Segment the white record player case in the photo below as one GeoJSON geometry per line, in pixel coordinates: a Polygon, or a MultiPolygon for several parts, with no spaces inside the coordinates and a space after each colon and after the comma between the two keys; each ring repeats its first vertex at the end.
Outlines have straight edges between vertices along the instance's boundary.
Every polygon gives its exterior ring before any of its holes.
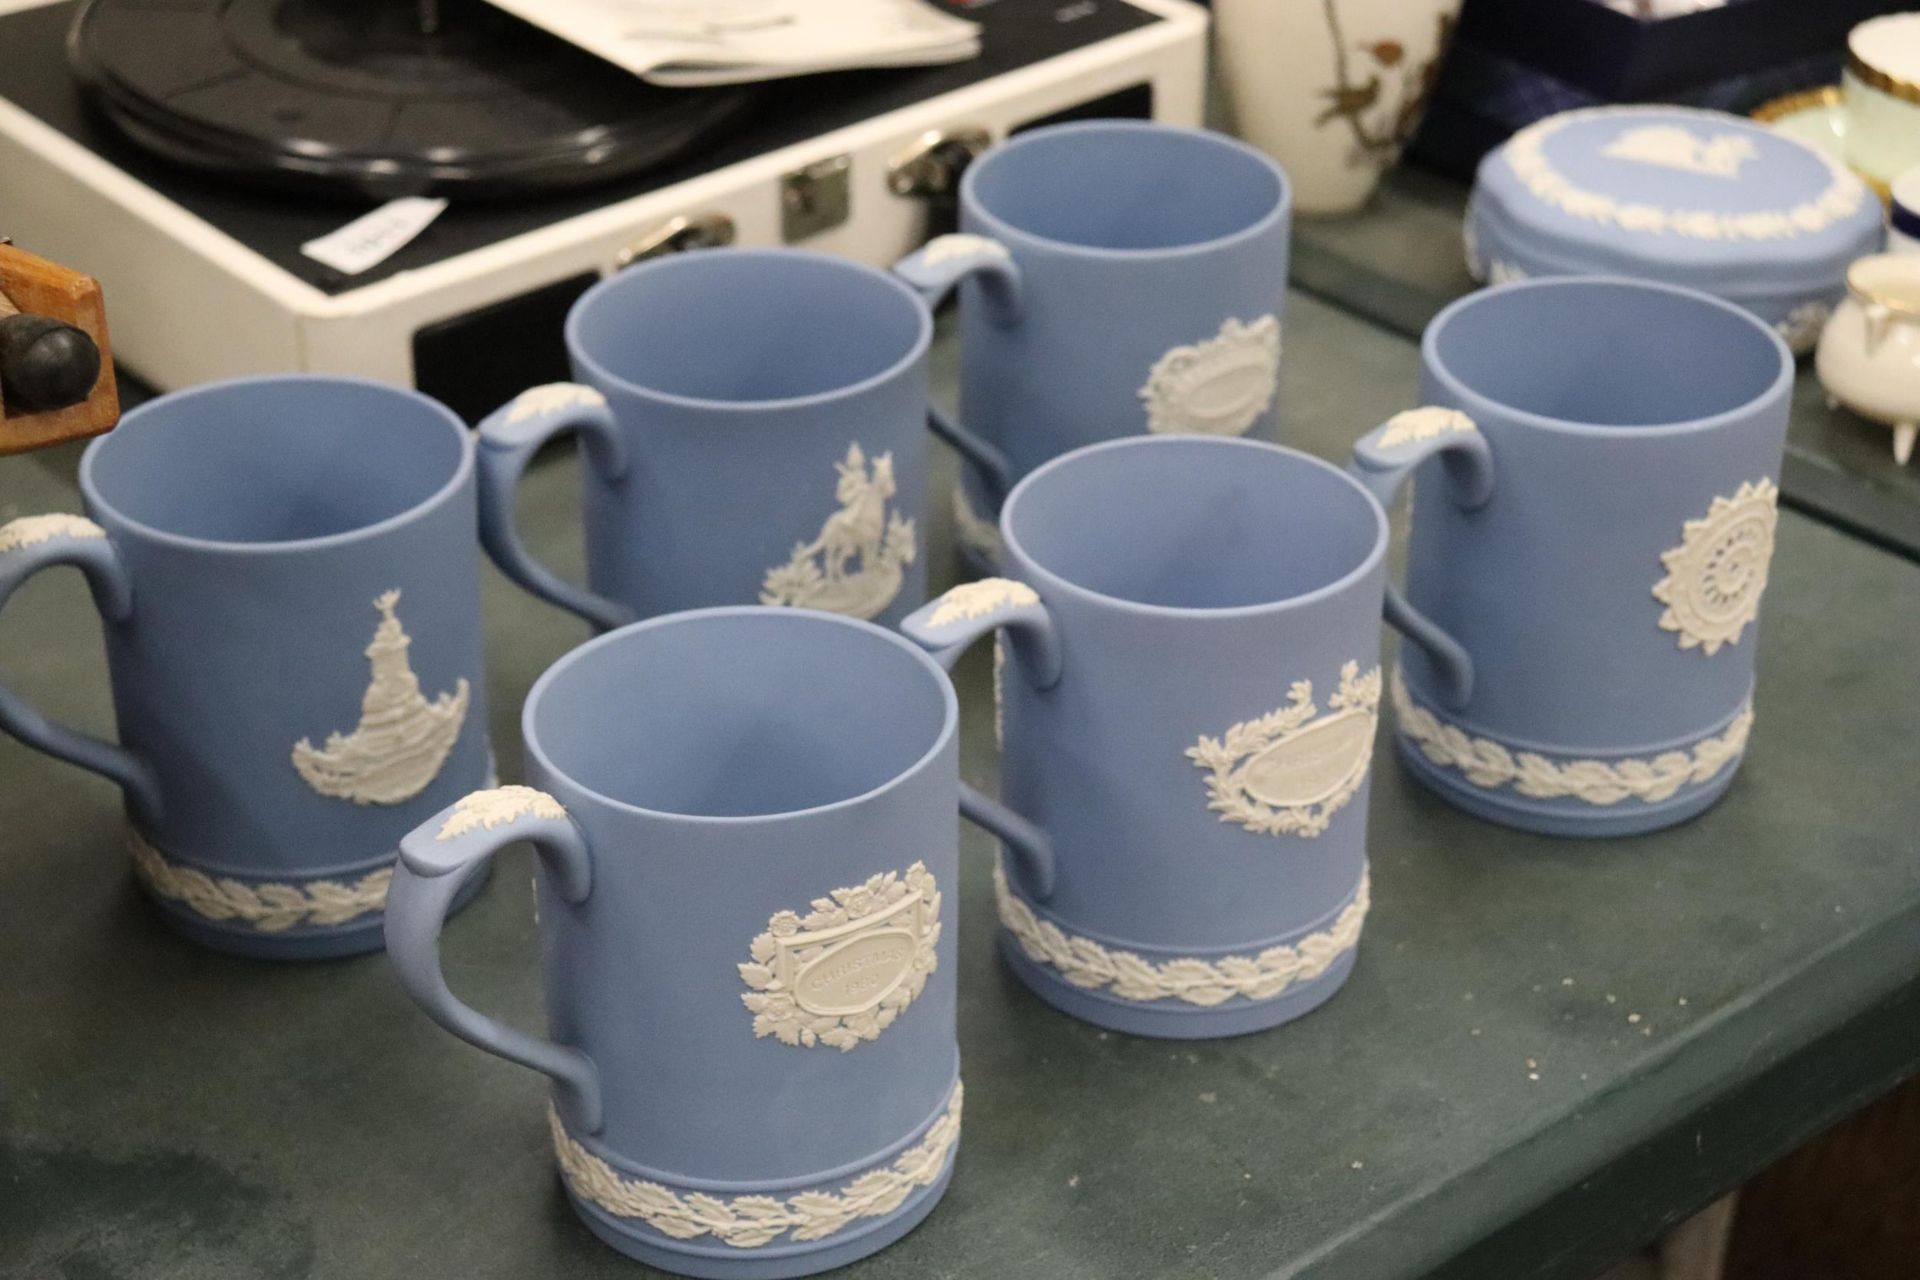
{"type": "MultiPolygon", "coordinates": [[[[969,13],[986,19],[1000,6],[1028,6],[1067,26],[1107,6],[1129,4],[1154,19],[1043,59],[639,194],[623,197],[616,184],[606,202],[370,283],[318,287],[62,130],[0,94],[0,231],[34,252],[76,264],[102,280],[110,305],[117,353],[137,376],[167,390],[232,375],[291,370],[351,373],[409,385],[416,383],[416,335],[563,282],[607,274],[683,220],[730,220],[734,244],[797,243],[882,265],[911,249],[929,234],[929,202],[889,190],[889,169],[932,132],[981,131],[991,139],[1064,113],[1124,114],[1101,108],[1121,94],[1140,114],[1179,124],[1198,124],[1203,110],[1207,14],[1185,0],[989,0],[969,13]],[[844,177],[844,219],[797,239],[783,188],[810,170],[827,175],[826,202],[833,205],[844,177]]],[[[0,0],[0,20],[58,0],[0,0]]],[[[337,210],[340,224],[372,205],[337,210]]]]}

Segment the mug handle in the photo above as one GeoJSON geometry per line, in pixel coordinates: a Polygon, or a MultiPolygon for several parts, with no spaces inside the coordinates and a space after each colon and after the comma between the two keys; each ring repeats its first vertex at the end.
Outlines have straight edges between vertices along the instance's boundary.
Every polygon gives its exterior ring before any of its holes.
{"type": "Polygon", "coordinates": [[[603,394],[588,386],[557,382],[526,390],[478,424],[477,485],[480,537],[485,550],[502,572],[531,594],[579,616],[603,631],[635,621],[637,614],[629,606],[567,582],[532,558],[520,539],[513,520],[516,495],[527,465],[545,442],[568,430],[578,431],[585,443],[585,465],[595,468],[605,479],[619,481],[629,472],[626,445],[603,394]]]}
{"type": "MultiPolygon", "coordinates": [[[[906,617],[901,624],[902,633],[929,651],[943,669],[950,671],[961,655],[979,638],[1004,628],[1017,660],[1037,689],[1048,689],[1059,681],[1063,664],[1052,617],[1031,587],[1012,579],[988,578],[958,586],[906,617]]],[[[1055,860],[1050,838],[1045,832],[1004,805],[963,782],[959,786],[961,814],[1004,841],[1020,863],[1024,885],[1034,900],[1043,901],[1052,895],[1055,883],[1055,860]]]]}
{"type": "MultiPolygon", "coordinates": [[[[1408,477],[1429,457],[1440,456],[1449,480],[1452,499],[1462,510],[1473,510],[1485,504],[1493,494],[1495,478],[1491,449],[1471,418],[1456,409],[1429,406],[1400,413],[1356,442],[1348,470],[1386,509],[1408,477]]],[[[1442,699],[1454,710],[1462,709],[1472,695],[1474,679],[1473,658],[1462,645],[1430,619],[1413,608],[1396,586],[1386,587],[1384,619],[1426,652],[1440,681],[1442,699]]]]}
{"type": "MultiPolygon", "coordinates": [[[[44,569],[67,564],[79,569],[87,580],[96,609],[106,622],[125,622],[132,610],[131,579],[102,527],[88,518],[63,513],[16,518],[0,526],[0,608],[26,580],[44,569]]],[[[159,819],[161,805],[157,780],[150,765],[132,751],[53,722],[5,687],[0,685],[0,728],[31,748],[99,774],[120,786],[139,818],[150,823],[159,819]]]]}
{"type": "Polygon", "coordinates": [[[556,1104],[568,1124],[594,1134],[602,1127],[603,1114],[599,1070],[583,1052],[518,1031],[476,1011],[451,994],[440,965],[439,940],[450,905],[471,876],[501,848],[522,840],[530,841],[546,863],[561,899],[576,906],[586,901],[592,889],[591,858],[585,838],[556,799],[528,786],[507,786],[474,792],[425,821],[402,840],[385,906],[384,937],[403,989],[437,1024],[476,1047],[550,1076],[556,1087],[556,1104]]]}
{"type": "MultiPolygon", "coordinates": [[[[1019,323],[1023,317],[1022,273],[1003,244],[988,237],[965,233],[940,235],[896,263],[893,271],[922,297],[930,309],[939,306],[967,276],[978,275],[993,324],[1005,328],[1019,323]]],[[[1003,500],[1011,486],[1011,469],[1003,451],[937,409],[929,408],[928,423],[933,433],[956,450],[981,473],[993,503],[1003,500]]]]}

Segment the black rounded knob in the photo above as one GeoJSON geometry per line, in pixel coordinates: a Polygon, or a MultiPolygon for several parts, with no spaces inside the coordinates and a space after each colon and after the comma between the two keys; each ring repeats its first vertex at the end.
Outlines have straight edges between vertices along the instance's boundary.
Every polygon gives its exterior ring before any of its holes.
{"type": "Polygon", "coordinates": [[[50,412],[83,402],[91,392],[100,374],[101,356],[98,347],[84,331],[51,317],[23,313],[0,318],[0,401],[8,412],[50,412]]]}

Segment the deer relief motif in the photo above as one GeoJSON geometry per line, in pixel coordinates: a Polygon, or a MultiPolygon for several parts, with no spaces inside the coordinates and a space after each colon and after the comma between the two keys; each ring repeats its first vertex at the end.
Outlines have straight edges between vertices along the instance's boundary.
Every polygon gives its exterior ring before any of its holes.
{"type": "Polygon", "coordinates": [[[788,561],[766,572],[760,597],[762,605],[809,607],[869,620],[887,607],[898,594],[907,568],[916,555],[914,521],[888,506],[898,490],[890,451],[869,462],[857,442],[853,442],[844,460],[836,464],[838,509],[828,515],[816,539],[796,545],[788,561]]]}

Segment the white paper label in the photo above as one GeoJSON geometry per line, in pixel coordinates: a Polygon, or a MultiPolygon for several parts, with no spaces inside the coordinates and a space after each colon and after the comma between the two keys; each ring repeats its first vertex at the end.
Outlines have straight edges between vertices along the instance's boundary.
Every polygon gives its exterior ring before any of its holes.
{"type": "Polygon", "coordinates": [[[301,253],[347,275],[357,275],[381,263],[418,236],[447,207],[448,201],[440,198],[404,197],[392,201],[327,235],[302,244],[301,253]]]}
{"type": "Polygon", "coordinates": [[[727,84],[856,67],[918,65],[957,61],[979,56],[979,25],[917,0],[489,0],[493,4],[653,83],[678,87],[727,84]]]}

